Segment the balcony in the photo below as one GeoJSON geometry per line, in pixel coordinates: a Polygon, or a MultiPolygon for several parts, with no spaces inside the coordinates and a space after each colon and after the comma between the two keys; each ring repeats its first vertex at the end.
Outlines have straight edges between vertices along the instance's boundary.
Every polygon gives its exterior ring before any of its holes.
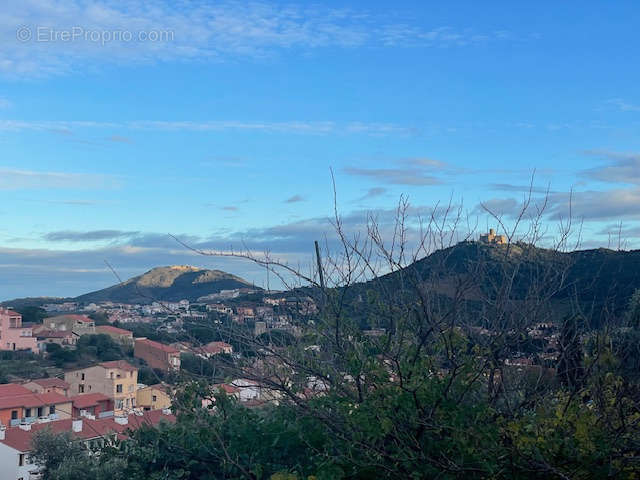
{"type": "Polygon", "coordinates": [[[10,419],[10,426],[15,426],[28,424],[32,424],[37,422],[41,423],[45,423],[51,421],[60,420],[59,414],[55,413],[53,414],[45,415],[40,417],[34,416],[28,417],[24,417],[20,419],[10,419]]]}

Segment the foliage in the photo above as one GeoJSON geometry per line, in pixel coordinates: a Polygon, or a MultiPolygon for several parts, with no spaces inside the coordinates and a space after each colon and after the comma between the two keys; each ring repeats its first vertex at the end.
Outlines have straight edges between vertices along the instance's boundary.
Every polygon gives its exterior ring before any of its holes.
{"type": "Polygon", "coordinates": [[[66,348],[54,343],[47,343],[46,350],[49,358],[58,367],[63,367],[71,365],[69,364],[86,365],[98,362],[124,359],[130,352],[126,351],[120,344],[112,339],[109,335],[103,334],[87,334],[80,337],[77,342],[75,348],[66,348]]]}
{"type": "Polygon", "coordinates": [[[84,480],[88,478],[99,480],[124,480],[123,471],[125,464],[121,459],[111,459],[104,461],[98,456],[93,455],[89,449],[82,443],[73,438],[71,434],[66,432],[58,434],[51,432],[48,428],[35,433],[33,440],[33,448],[30,458],[31,462],[37,465],[40,469],[44,480],[84,480]]]}
{"type": "Polygon", "coordinates": [[[49,364],[43,360],[41,356],[28,351],[0,351],[0,383],[9,383],[12,376],[23,378],[39,378],[47,376],[46,367],[49,364]]]}
{"type": "Polygon", "coordinates": [[[32,323],[42,323],[43,319],[47,316],[47,312],[43,309],[37,306],[24,306],[15,310],[22,315],[22,321],[32,323]]]}
{"type": "Polygon", "coordinates": [[[92,320],[94,320],[96,326],[101,325],[110,325],[108,313],[100,311],[95,311],[97,312],[93,312],[88,315],[92,320]]]}
{"type": "Polygon", "coordinates": [[[640,328],[640,288],[637,288],[634,292],[630,298],[626,313],[626,321],[628,326],[636,329],[640,328]]]}
{"type": "Polygon", "coordinates": [[[583,362],[583,356],[579,328],[579,324],[581,319],[577,316],[573,315],[565,318],[563,323],[559,341],[560,345],[560,355],[558,363],[558,377],[563,384],[569,388],[574,389],[578,388],[582,380],[584,373],[582,362],[583,362]]]}

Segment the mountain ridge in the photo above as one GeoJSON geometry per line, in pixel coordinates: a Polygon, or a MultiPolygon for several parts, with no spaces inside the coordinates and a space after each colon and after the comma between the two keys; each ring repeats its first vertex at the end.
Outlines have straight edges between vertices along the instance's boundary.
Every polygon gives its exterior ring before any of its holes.
{"type": "Polygon", "coordinates": [[[154,301],[178,301],[184,299],[191,301],[195,301],[200,297],[211,294],[218,293],[222,290],[245,288],[261,289],[238,276],[219,270],[213,270],[187,265],[169,265],[171,266],[156,267],[140,275],[131,278],[119,284],[75,297],[75,301],[87,303],[105,301],[112,301],[120,303],[148,303],[154,301]]]}

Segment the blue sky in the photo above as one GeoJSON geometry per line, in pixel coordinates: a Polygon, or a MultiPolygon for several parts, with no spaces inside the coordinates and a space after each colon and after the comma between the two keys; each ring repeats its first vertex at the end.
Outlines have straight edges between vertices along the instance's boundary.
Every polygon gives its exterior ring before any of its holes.
{"type": "Polygon", "coordinates": [[[246,262],[192,256],[167,236],[170,232],[200,247],[266,249],[291,262],[309,262],[313,239],[330,235],[333,196],[330,169],[335,172],[339,208],[349,229],[360,229],[369,212],[385,223],[402,193],[421,214],[450,199],[487,226],[479,205],[483,201],[508,221],[516,211],[535,168],[534,186],[550,190],[546,219],[552,223],[567,214],[568,192],[572,191],[572,214],[583,223],[583,247],[607,246],[621,223],[626,248],[638,248],[640,237],[640,100],[636,2],[537,2],[514,9],[512,2],[306,2],[9,0],[0,19],[0,299],[41,295],[75,295],[115,283],[105,259],[125,278],[159,265],[186,263],[227,270],[264,285],[265,273],[246,262]]]}

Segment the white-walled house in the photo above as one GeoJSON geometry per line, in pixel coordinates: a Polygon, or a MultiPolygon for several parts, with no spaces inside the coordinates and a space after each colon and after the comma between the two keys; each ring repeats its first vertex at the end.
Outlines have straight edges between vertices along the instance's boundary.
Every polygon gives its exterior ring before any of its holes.
{"type": "Polygon", "coordinates": [[[33,437],[36,432],[46,429],[51,429],[54,433],[71,432],[76,439],[90,446],[96,446],[96,442],[100,444],[120,438],[124,438],[123,433],[129,429],[136,429],[144,424],[152,426],[156,425],[162,421],[175,422],[175,416],[168,410],[155,410],[120,416],[98,419],[87,416],[81,418],[22,425],[14,427],[0,426],[0,480],[34,480],[39,477],[37,473],[37,466],[32,463],[29,457],[31,449],[33,437]]]}
{"type": "Polygon", "coordinates": [[[37,467],[31,463],[29,459],[30,443],[31,436],[25,432],[19,427],[13,427],[8,429],[4,426],[0,426],[0,466],[0,480],[32,480],[32,473],[37,472],[37,467]],[[15,429],[20,430],[15,436],[11,432],[7,439],[7,430],[11,431],[15,429]]]}

